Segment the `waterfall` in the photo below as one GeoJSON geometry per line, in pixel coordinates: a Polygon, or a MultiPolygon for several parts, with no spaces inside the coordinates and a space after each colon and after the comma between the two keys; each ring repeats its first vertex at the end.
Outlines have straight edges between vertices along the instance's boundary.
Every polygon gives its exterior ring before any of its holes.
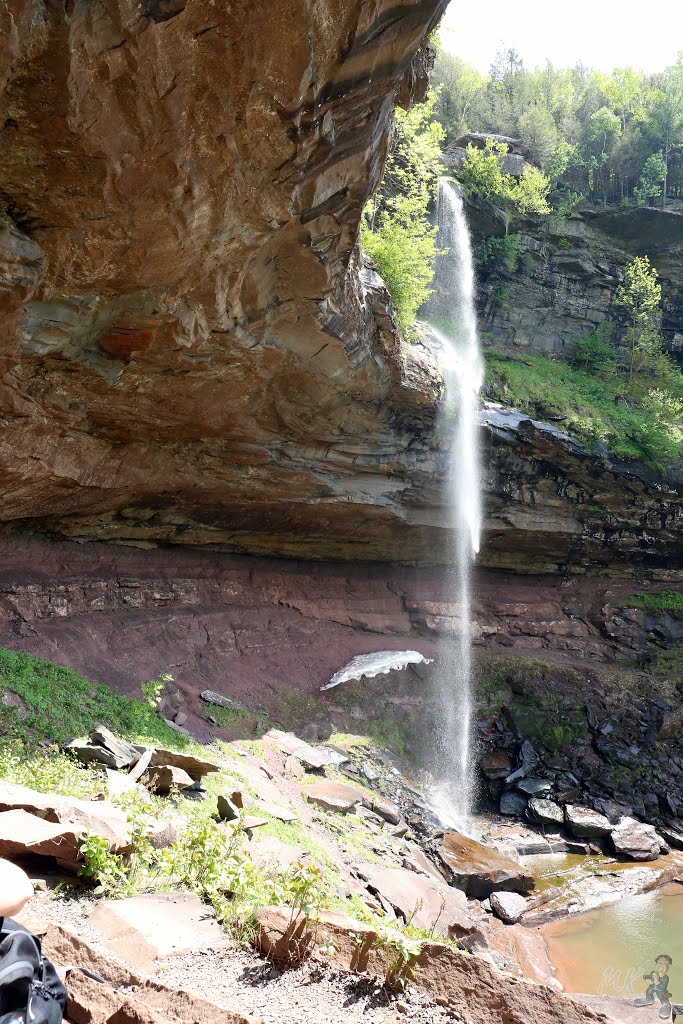
{"type": "Polygon", "coordinates": [[[471,571],[480,543],[481,505],[479,438],[478,433],[479,393],[483,380],[483,365],[480,352],[475,309],[475,277],[469,233],[461,197],[447,179],[439,179],[437,213],[439,254],[436,261],[433,295],[428,308],[431,331],[441,350],[446,392],[441,418],[441,436],[445,439],[448,455],[446,482],[448,507],[447,602],[460,610],[456,628],[441,639],[437,691],[441,711],[435,770],[434,807],[443,824],[467,828],[475,788],[471,760],[471,723],[472,707],[471,684],[471,571]]]}

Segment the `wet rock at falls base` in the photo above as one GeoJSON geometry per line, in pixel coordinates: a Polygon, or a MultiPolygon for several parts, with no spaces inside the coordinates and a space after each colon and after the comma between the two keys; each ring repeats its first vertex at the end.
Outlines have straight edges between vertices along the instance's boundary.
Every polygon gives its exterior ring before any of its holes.
{"type": "Polygon", "coordinates": [[[511,791],[506,791],[501,795],[499,807],[500,813],[507,816],[520,817],[524,815],[528,802],[524,795],[511,791]]]}
{"type": "Polygon", "coordinates": [[[551,800],[538,797],[532,797],[529,801],[526,810],[526,814],[530,821],[536,824],[544,825],[561,826],[564,824],[564,813],[562,808],[558,804],[551,800]]]}
{"type": "Polygon", "coordinates": [[[502,891],[492,892],[490,898],[490,905],[492,909],[500,919],[507,923],[512,924],[516,923],[527,909],[527,902],[525,897],[516,892],[502,891]]]}
{"type": "Polygon", "coordinates": [[[529,796],[535,796],[541,793],[551,792],[552,786],[549,780],[537,778],[524,778],[516,782],[517,788],[529,796]]]}
{"type": "Polygon", "coordinates": [[[645,861],[657,859],[665,844],[653,826],[642,823],[630,817],[624,817],[610,833],[610,837],[617,853],[627,856],[632,859],[645,861]]]}
{"type": "Polygon", "coordinates": [[[522,893],[531,891],[534,886],[534,879],[517,862],[495,850],[457,832],[449,831],[436,838],[432,850],[444,866],[448,873],[452,884],[461,889],[470,897],[483,899],[489,896],[495,891],[512,891],[522,893]]]}
{"type": "Polygon", "coordinates": [[[613,827],[608,818],[600,813],[589,808],[575,805],[566,805],[565,810],[565,822],[570,832],[578,838],[601,838],[609,835],[613,827]]]}
{"type": "Polygon", "coordinates": [[[495,780],[504,779],[510,774],[512,767],[510,756],[504,751],[489,751],[481,760],[480,765],[482,773],[490,780],[495,780]]]}

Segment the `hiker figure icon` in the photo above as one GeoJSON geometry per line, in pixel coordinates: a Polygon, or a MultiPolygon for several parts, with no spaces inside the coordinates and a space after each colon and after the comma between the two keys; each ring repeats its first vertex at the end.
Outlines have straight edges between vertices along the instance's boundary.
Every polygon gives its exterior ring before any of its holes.
{"type": "Polygon", "coordinates": [[[672,1012],[671,999],[671,994],[668,989],[669,981],[668,971],[672,965],[672,958],[665,954],[661,954],[656,958],[654,969],[648,974],[643,975],[643,979],[650,982],[644,996],[640,996],[635,999],[635,1005],[641,1007],[654,1005],[656,996],[660,1003],[659,1016],[663,1019],[668,1019],[672,1012]]]}

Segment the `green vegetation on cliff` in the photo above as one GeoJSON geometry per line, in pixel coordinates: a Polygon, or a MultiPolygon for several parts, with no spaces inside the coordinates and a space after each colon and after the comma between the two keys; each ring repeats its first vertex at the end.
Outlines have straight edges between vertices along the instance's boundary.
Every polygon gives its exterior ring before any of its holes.
{"type": "Polygon", "coordinates": [[[436,96],[432,92],[425,103],[416,105],[408,111],[397,108],[390,143],[390,152],[382,182],[374,197],[366,206],[361,227],[361,240],[364,251],[373,259],[389,290],[398,323],[404,333],[410,337],[418,308],[429,298],[436,252],[436,228],[429,223],[428,209],[435,196],[443,131],[433,117],[436,96]]]}
{"type": "Polygon", "coordinates": [[[489,351],[486,356],[487,378],[486,393],[490,398],[515,407],[538,419],[550,419],[588,445],[603,444],[617,458],[638,460],[657,468],[671,459],[679,456],[683,439],[683,375],[673,369],[670,382],[662,382],[660,388],[653,388],[653,380],[648,374],[636,373],[628,376],[613,367],[602,372],[552,360],[544,355],[517,357],[489,351]]]}
{"type": "Polygon", "coordinates": [[[133,741],[157,743],[181,748],[188,745],[188,741],[168,726],[159,715],[152,697],[139,699],[122,696],[106,686],[86,681],[73,670],[33,656],[21,651],[15,652],[0,648],[0,692],[17,696],[16,706],[8,702],[5,706],[0,705],[0,736],[22,738],[35,734],[37,738],[61,743],[72,737],[86,735],[96,724],[107,724],[116,734],[133,741]]]}
{"type": "Polygon", "coordinates": [[[463,166],[456,176],[470,194],[524,216],[531,214],[547,214],[552,211],[547,198],[551,185],[550,179],[535,167],[529,165],[525,166],[519,178],[502,172],[500,160],[509,151],[506,144],[488,140],[483,150],[468,144],[463,166]]]}
{"type": "Polygon", "coordinates": [[[648,611],[655,612],[659,611],[672,612],[683,612],[683,593],[669,589],[665,589],[654,593],[634,593],[628,601],[628,606],[648,611]]]}

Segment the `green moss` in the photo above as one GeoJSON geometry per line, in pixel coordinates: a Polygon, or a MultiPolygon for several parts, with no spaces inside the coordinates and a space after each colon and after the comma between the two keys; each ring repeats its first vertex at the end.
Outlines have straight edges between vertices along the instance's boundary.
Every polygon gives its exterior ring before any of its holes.
{"type": "Polygon", "coordinates": [[[683,593],[667,589],[653,593],[636,593],[627,598],[624,603],[629,607],[650,611],[661,611],[674,612],[683,611],[683,593]]]}
{"type": "Polygon", "coordinates": [[[120,695],[107,686],[87,681],[73,670],[33,656],[0,648],[0,691],[17,694],[26,705],[27,713],[23,721],[14,709],[9,709],[0,725],[7,734],[24,737],[33,733],[36,737],[61,743],[73,736],[85,736],[96,724],[106,724],[118,735],[128,740],[182,749],[198,746],[169,727],[153,707],[141,700],[120,695]]]}
{"type": "Polygon", "coordinates": [[[630,376],[614,368],[609,372],[597,372],[580,368],[539,355],[516,358],[492,352],[487,354],[487,394],[497,400],[520,409],[537,418],[559,421],[564,429],[589,445],[600,443],[606,445],[617,458],[638,460],[656,468],[681,454],[680,404],[683,397],[683,374],[672,366],[661,379],[642,372],[630,376]]]}
{"type": "Polygon", "coordinates": [[[683,644],[679,644],[671,649],[657,652],[654,657],[652,664],[652,670],[656,675],[669,676],[679,676],[683,677],[683,644]]]}

